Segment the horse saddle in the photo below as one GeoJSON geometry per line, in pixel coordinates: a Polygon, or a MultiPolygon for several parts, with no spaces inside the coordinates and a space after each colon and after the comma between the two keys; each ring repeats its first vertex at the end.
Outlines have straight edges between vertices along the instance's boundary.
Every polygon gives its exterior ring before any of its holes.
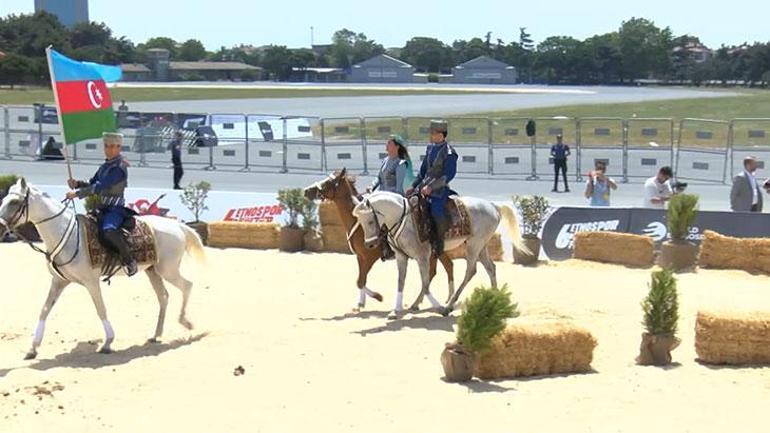
{"type": "MultiPolygon", "coordinates": [[[[456,195],[451,195],[446,203],[445,210],[449,218],[450,224],[445,235],[445,240],[471,236],[472,223],[470,214],[464,202],[456,195]]],[[[428,201],[421,196],[412,213],[420,242],[430,241],[433,230],[433,222],[430,214],[428,201]]]]}
{"type": "MultiPolygon", "coordinates": [[[[124,225],[122,230],[133,257],[138,264],[151,264],[157,262],[157,254],[154,233],[151,227],[144,221],[133,218],[127,218],[130,222],[124,225]]],[[[107,268],[114,265],[118,260],[117,256],[111,249],[104,246],[101,239],[97,217],[89,214],[77,216],[79,222],[85,229],[87,249],[92,267],[101,267],[106,275],[107,268]]]]}

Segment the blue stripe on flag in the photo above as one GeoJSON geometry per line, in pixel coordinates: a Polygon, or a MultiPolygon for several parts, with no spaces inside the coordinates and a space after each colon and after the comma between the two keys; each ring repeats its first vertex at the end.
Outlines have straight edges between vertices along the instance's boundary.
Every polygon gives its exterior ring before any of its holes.
{"type": "Polygon", "coordinates": [[[96,80],[103,80],[107,82],[112,82],[120,80],[122,76],[122,69],[118,66],[111,66],[88,62],[79,62],[71,59],[52,49],[50,51],[53,70],[56,81],[73,81],[96,80]]]}

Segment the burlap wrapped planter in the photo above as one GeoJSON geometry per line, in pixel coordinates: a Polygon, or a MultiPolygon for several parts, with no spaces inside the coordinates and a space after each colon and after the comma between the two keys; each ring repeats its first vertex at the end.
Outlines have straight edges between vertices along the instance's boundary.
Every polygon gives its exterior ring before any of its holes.
{"type": "Polygon", "coordinates": [[[215,247],[225,248],[229,247],[259,249],[277,249],[279,245],[279,237],[280,229],[278,224],[272,223],[254,223],[224,221],[220,222],[213,222],[208,224],[208,246],[215,247]]]}
{"type": "Polygon", "coordinates": [[[639,267],[649,267],[653,265],[654,257],[654,243],[652,238],[646,236],[605,231],[599,232],[584,232],[576,233],[574,237],[574,243],[573,258],[596,261],[639,267]]]}
{"type": "MultiPolygon", "coordinates": [[[[494,233],[487,244],[487,250],[491,259],[494,261],[503,261],[503,247],[500,233],[494,233]]],[[[446,252],[451,259],[465,258],[465,243],[456,248],[446,252]]]]}
{"type": "Polygon", "coordinates": [[[757,272],[770,273],[770,239],[758,238],[735,238],[721,235],[715,232],[707,230],[703,233],[705,237],[701,245],[699,266],[705,268],[739,269],[751,272],[757,272]]]}
{"type": "Polygon", "coordinates": [[[743,313],[710,312],[698,311],[696,322],[695,347],[698,358],[701,362],[713,364],[747,365],[752,364],[770,364],[770,312],[743,313]]]}
{"type": "Polygon", "coordinates": [[[554,323],[548,322],[510,325],[499,335],[493,339],[491,349],[479,356],[475,368],[474,375],[482,379],[588,372],[593,358],[593,351],[598,343],[589,331],[565,322],[554,323]]]}

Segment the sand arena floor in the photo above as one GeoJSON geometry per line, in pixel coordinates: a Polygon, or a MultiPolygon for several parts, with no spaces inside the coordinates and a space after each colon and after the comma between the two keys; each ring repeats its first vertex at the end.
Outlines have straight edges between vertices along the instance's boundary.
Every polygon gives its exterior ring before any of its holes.
{"type": "MultiPolygon", "coordinates": [[[[452,340],[455,320],[421,312],[392,322],[384,319],[394,300],[396,263],[376,264],[368,285],[385,296],[385,304],[369,300],[365,313],[346,315],[356,301],[354,257],[334,254],[286,254],[270,251],[208,249],[208,265],[185,262],[185,273],[195,281],[189,312],[196,329],[188,332],[176,322],[181,296],[173,286],[163,343],[144,343],[156,326],[157,300],[145,276],[118,279],[102,289],[116,337],[110,356],[94,353],[104,334],[86,289],[69,285],[51,314],[37,361],[22,361],[49,286],[43,258],[21,244],[1,244],[0,257],[0,431],[5,432],[278,432],[509,431],[676,432],[766,432],[770,397],[770,368],[725,368],[704,366],[694,361],[694,313],[701,308],[770,310],[770,278],[737,271],[701,271],[680,276],[680,347],[673,352],[675,364],[667,369],[634,365],[642,332],[640,302],[647,289],[649,271],[574,261],[525,268],[498,262],[498,280],[509,283],[523,315],[518,320],[571,320],[591,330],[598,340],[591,374],[456,384],[444,383],[439,356],[445,342],[452,340]],[[245,374],[233,375],[239,365],[245,374]]],[[[418,288],[417,267],[411,263],[405,302],[411,302],[418,288]]],[[[433,288],[443,301],[446,291],[445,276],[441,270],[433,288]]],[[[489,282],[481,266],[472,284],[489,282]]],[[[465,264],[457,261],[459,280],[465,264]]]]}

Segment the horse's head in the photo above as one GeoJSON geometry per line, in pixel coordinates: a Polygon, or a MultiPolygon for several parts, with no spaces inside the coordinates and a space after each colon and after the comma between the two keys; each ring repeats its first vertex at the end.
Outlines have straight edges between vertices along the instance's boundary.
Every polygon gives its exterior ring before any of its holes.
{"type": "Polygon", "coordinates": [[[30,196],[34,190],[29,186],[24,178],[20,178],[16,183],[10,187],[7,194],[0,203],[0,236],[4,236],[9,231],[14,229],[19,225],[29,221],[29,210],[30,196]]]}
{"type": "Polygon", "coordinates": [[[371,249],[376,248],[379,244],[380,222],[376,212],[372,206],[369,199],[364,199],[353,208],[353,216],[356,217],[364,232],[364,243],[367,249],[371,249]]]}
{"type": "Polygon", "coordinates": [[[349,180],[346,176],[346,170],[344,167],[342,170],[334,172],[322,181],[317,182],[305,188],[304,191],[305,198],[309,200],[314,200],[318,199],[325,200],[334,200],[343,189],[343,185],[349,180]]]}

